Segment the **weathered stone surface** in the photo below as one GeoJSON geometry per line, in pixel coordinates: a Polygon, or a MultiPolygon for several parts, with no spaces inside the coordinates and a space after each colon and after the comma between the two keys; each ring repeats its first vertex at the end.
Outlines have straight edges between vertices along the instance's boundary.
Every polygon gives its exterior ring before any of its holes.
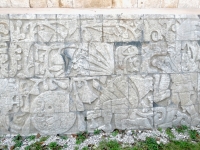
{"type": "Polygon", "coordinates": [[[59,2],[61,1],[57,0],[47,0],[47,7],[51,8],[55,8],[60,7],[60,3],[59,2]]]}
{"type": "Polygon", "coordinates": [[[130,19],[132,20],[104,20],[103,23],[103,41],[106,42],[125,42],[136,41],[140,41],[142,37],[142,20],[134,20],[130,19]]]}
{"type": "Polygon", "coordinates": [[[176,27],[177,33],[176,39],[179,40],[200,40],[200,35],[199,20],[197,19],[190,19],[184,18],[186,19],[177,19],[176,27]]]}
{"type": "Polygon", "coordinates": [[[5,8],[3,7],[7,8],[11,7],[11,3],[10,0],[1,0],[0,5],[1,8],[5,8]]]}
{"type": "Polygon", "coordinates": [[[179,0],[173,0],[165,1],[167,0],[162,0],[161,3],[161,7],[164,8],[177,8],[179,0]]]}
{"type": "Polygon", "coordinates": [[[161,0],[138,0],[138,8],[160,8],[161,6],[161,0]]]}
{"type": "Polygon", "coordinates": [[[103,25],[102,16],[97,17],[99,18],[93,18],[91,15],[91,18],[86,18],[83,16],[81,16],[81,25],[82,41],[85,42],[102,42],[103,39],[102,34],[102,29],[103,25]]]}
{"type": "Polygon", "coordinates": [[[84,0],[84,7],[87,8],[111,8],[112,6],[112,0],[84,0]]]}
{"type": "Polygon", "coordinates": [[[137,0],[125,0],[127,1],[121,0],[113,0],[112,5],[113,8],[137,8],[137,0]]]}
{"type": "Polygon", "coordinates": [[[197,15],[153,15],[113,14],[105,15],[85,14],[77,15],[73,14],[65,15],[45,14],[17,15],[14,14],[10,15],[0,15],[0,135],[4,134],[13,135],[19,134],[26,135],[39,133],[44,134],[70,134],[85,131],[93,132],[96,128],[109,132],[115,129],[152,129],[156,127],[162,127],[164,128],[183,125],[199,127],[200,121],[200,88],[199,57],[200,52],[199,19],[197,15]]]}
{"type": "Polygon", "coordinates": [[[135,73],[139,72],[140,68],[141,60],[141,43],[139,42],[134,42],[130,43],[121,43],[123,44],[117,43],[115,45],[115,70],[117,74],[124,74],[135,73]]]}
{"type": "Polygon", "coordinates": [[[40,1],[34,0],[30,0],[30,7],[33,8],[43,8],[47,7],[47,0],[38,0],[40,1]]]}
{"type": "Polygon", "coordinates": [[[60,0],[59,3],[59,7],[68,8],[74,7],[73,6],[73,0],[60,0]]]}
{"type": "Polygon", "coordinates": [[[13,7],[30,7],[30,5],[29,0],[10,0],[12,8],[13,7]]]}
{"type": "Polygon", "coordinates": [[[199,8],[200,2],[199,0],[179,0],[178,7],[179,8],[199,8]]]}

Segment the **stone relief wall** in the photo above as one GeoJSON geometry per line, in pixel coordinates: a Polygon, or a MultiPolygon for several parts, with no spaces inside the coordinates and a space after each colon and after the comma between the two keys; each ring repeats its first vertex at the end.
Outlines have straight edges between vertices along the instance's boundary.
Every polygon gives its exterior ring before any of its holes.
{"type": "Polygon", "coordinates": [[[26,135],[40,133],[42,134],[75,133],[82,131],[93,131],[98,128],[107,132],[117,129],[151,129],[159,127],[163,128],[181,125],[194,126],[198,127],[200,124],[200,102],[199,98],[200,94],[200,21],[199,16],[175,15],[75,15],[0,15],[0,134],[9,134],[13,135],[17,134],[26,135]]]}
{"type": "Polygon", "coordinates": [[[200,8],[200,0],[1,0],[0,5],[0,7],[4,8],[13,7],[20,7],[29,8],[27,7],[36,8],[85,8],[200,8]]]}

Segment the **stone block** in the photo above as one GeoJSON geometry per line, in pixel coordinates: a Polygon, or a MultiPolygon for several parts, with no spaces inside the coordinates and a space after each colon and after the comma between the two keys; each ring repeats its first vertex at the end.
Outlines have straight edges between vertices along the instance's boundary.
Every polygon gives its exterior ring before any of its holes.
{"type": "Polygon", "coordinates": [[[87,8],[111,8],[112,6],[112,0],[84,0],[84,7],[87,8]]]}
{"type": "Polygon", "coordinates": [[[25,8],[31,7],[30,6],[29,0],[10,0],[12,8],[13,7],[17,7],[15,8],[20,7],[18,8],[22,7],[26,7],[25,8]]]}
{"type": "Polygon", "coordinates": [[[130,105],[129,108],[136,109],[136,108],[141,109],[148,110],[149,108],[153,108],[153,77],[149,75],[145,76],[139,75],[133,75],[129,76],[129,81],[128,79],[129,85],[129,101],[130,105]]]}
{"type": "Polygon", "coordinates": [[[80,20],[75,16],[74,18],[70,19],[72,17],[65,19],[64,16],[62,20],[62,18],[57,20],[57,34],[58,42],[79,42],[81,37],[80,36],[80,20]],[[66,32],[63,32],[64,31],[66,32]]]}
{"type": "Polygon", "coordinates": [[[47,7],[47,0],[30,0],[30,7],[33,8],[43,8],[47,7]]]}
{"type": "Polygon", "coordinates": [[[138,8],[160,8],[161,6],[161,0],[138,0],[138,8]]]}
{"type": "Polygon", "coordinates": [[[142,20],[103,20],[103,41],[106,42],[126,42],[137,41],[141,41],[142,35],[142,20]]]}
{"type": "Polygon", "coordinates": [[[10,0],[1,0],[0,4],[0,8],[7,8],[11,7],[11,4],[10,0]]]}
{"type": "Polygon", "coordinates": [[[60,7],[60,0],[47,0],[47,7],[50,8],[56,8],[60,7]]]}
{"type": "Polygon", "coordinates": [[[178,2],[180,1],[176,0],[162,0],[161,3],[161,7],[164,8],[177,8],[178,6],[178,2]]]}
{"type": "Polygon", "coordinates": [[[113,0],[112,8],[137,8],[137,0],[113,0]]]}
{"type": "Polygon", "coordinates": [[[120,43],[115,43],[115,70],[116,74],[123,74],[138,73],[140,69],[141,61],[141,43],[139,42],[127,42],[129,43],[123,42],[125,43],[121,42],[122,43],[118,42],[120,43]]]}
{"type": "MultiPolygon", "coordinates": [[[[187,40],[185,41],[192,40],[200,40],[200,36],[199,19],[195,19],[186,18],[184,19],[177,19],[176,28],[176,34],[177,32],[176,40],[187,40]]],[[[196,16],[194,17],[196,18],[196,16]]]]}
{"type": "Polygon", "coordinates": [[[102,27],[103,25],[102,16],[97,18],[96,20],[96,18],[92,19],[88,18],[89,19],[84,19],[83,15],[81,18],[81,32],[82,37],[81,37],[83,42],[101,42],[102,40],[102,27]]]}
{"type": "Polygon", "coordinates": [[[73,0],[60,0],[59,3],[59,7],[64,8],[72,8],[73,6],[73,0]]]}
{"type": "Polygon", "coordinates": [[[200,70],[198,55],[197,54],[199,53],[199,49],[200,41],[180,41],[176,44],[179,44],[179,48],[177,45],[178,50],[181,51],[182,61],[181,60],[182,71],[185,72],[196,72],[200,70]]]}
{"type": "Polygon", "coordinates": [[[73,8],[84,8],[84,4],[85,0],[73,0],[73,8]]]}
{"type": "Polygon", "coordinates": [[[177,47],[174,45],[176,45],[175,43],[159,42],[153,43],[155,42],[152,42],[148,43],[143,43],[142,48],[141,57],[142,55],[141,70],[139,70],[143,73],[176,73],[181,72],[181,53],[177,47]]]}
{"type": "Polygon", "coordinates": [[[35,20],[20,20],[16,19],[14,20],[10,20],[10,25],[11,41],[14,42],[33,42],[37,41],[37,21],[35,20]]]}
{"type": "Polygon", "coordinates": [[[178,7],[179,8],[199,8],[200,2],[199,0],[179,0],[178,7]]]}
{"type": "Polygon", "coordinates": [[[96,75],[112,75],[114,72],[114,59],[113,48],[113,44],[103,43],[94,43],[94,42],[89,44],[89,54],[90,70],[90,74],[91,76],[96,75]]]}

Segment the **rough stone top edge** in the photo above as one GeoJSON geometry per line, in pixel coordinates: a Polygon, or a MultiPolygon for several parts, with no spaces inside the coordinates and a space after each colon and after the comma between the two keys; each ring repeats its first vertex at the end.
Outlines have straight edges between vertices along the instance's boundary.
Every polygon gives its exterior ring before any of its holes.
{"type": "Polygon", "coordinates": [[[164,8],[146,9],[136,9],[138,8],[130,9],[97,9],[90,9],[86,8],[82,9],[61,8],[0,8],[0,14],[180,14],[178,15],[183,14],[195,15],[200,14],[200,9],[188,9],[170,8],[164,8]]]}

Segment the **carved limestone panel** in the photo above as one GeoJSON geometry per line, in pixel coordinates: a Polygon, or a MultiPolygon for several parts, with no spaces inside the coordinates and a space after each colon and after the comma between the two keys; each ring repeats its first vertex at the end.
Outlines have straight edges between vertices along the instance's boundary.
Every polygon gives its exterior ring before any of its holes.
{"type": "Polygon", "coordinates": [[[183,73],[184,72],[192,72],[199,71],[200,69],[200,49],[198,48],[200,48],[199,44],[200,46],[200,41],[181,41],[180,40],[179,45],[181,44],[182,45],[176,48],[179,48],[179,52],[180,50],[182,54],[182,59],[181,64],[183,73]]]}
{"type": "Polygon", "coordinates": [[[8,17],[8,15],[0,15],[0,42],[9,41],[10,39],[10,25],[8,17]]]}
{"type": "Polygon", "coordinates": [[[25,42],[27,43],[21,42],[17,43],[13,42],[11,42],[9,46],[9,77],[13,77],[24,78],[34,77],[35,73],[34,60],[34,52],[36,47],[35,47],[33,43],[31,43],[25,42]]]}
{"type": "Polygon", "coordinates": [[[10,27],[11,41],[14,42],[36,42],[38,40],[37,35],[38,31],[37,26],[37,21],[35,20],[30,20],[12,19],[14,20],[10,20],[10,27]]]}
{"type": "Polygon", "coordinates": [[[148,43],[143,43],[142,48],[142,55],[141,72],[146,73],[172,73],[181,72],[181,51],[177,48],[175,42],[174,44],[170,44],[166,42],[152,42],[148,43]]]}
{"type": "Polygon", "coordinates": [[[176,30],[175,21],[174,19],[144,19],[144,41],[150,41],[155,42],[162,41],[166,41],[169,45],[174,43],[175,39],[176,30]]]}
{"type": "Polygon", "coordinates": [[[106,131],[111,131],[117,126],[118,128],[122,128],[121,119],[128,116],[128,115],[127,111],[129,107],[128,96],[128,82],[127,77],[123,76],[102,76],[99,78],[99,82],[95,81],[94,83],[93,81],[93,86],[100,94],[95,103],[93,110],[87,111],[88,129],[92,131],[93,130],[97,128],[106,131]],[[114,122],[111,121],[114,120],[114,122]]]}
{"type": "Polygon", "coordinates": [[[80,36],[80,21],[78,15],[57,15],[57,34],[58,42],[79,42],[81,37],[80,36]]]}
{"type": "Polygon", "coordinates": [[[0,43],[0,78],[8,77],[8,68],[9,62],[8,47],[8,43],[0,43]]]}
{"type": "Polygon", "coordinates": [[[103,41],[106,42],[124,42],[137,41],[141,41],[142,37],[142,20],[103,20],[103,41]]]}
{"type": "Polygon", "coordinates": [[[90,17],[82,15],[81,18],[81,29],[82,41],[85,42],[102,42],[102,36],[103,30],[102,32],[103,26],[102,15],[100,15],[97,17],[90,17]]]}
{"type": "Polygon", "coordinates": [[[200,23],[199,19],[195,19],[183,18],[177,18],[176,21],[176,29],[177,33],[176,40],[187,40],[185,41],[192,40],[200,40],[200,23]]]}
{"type": "Polygon", "coordinates": [[[110,75],[114,73],[114,59],[113,44],[103,43],[90,43],[89,46],[89,59],[90,71],[90,75],[110,75]]]}
{"type": "Polygon", "coordinates": [[[40,42],[56,42],[58,41],[57,34],[57,26],[56,15],[37,15],[37,20],[38,18],[37,25],[37,41],[40,42]]]}
{"type": "Polygon", "coordinates": [[[130,108],[138,108],[143,109],[144,112],[148,112],[153,106],[153,99],[154,101],[153,94],[153,78],[152,76],[140,75],[132,75],[130,76],[129,77],[129,98],[130,108]]]}
{"type": "Polygon", "coordinates": [[[36,47],[35,52],[35,72],[36,76],[43,77],[60,77],[62,78],[66,76],[88,75],[89,75],[89,59],[88,52],[89,54],[88,44],[84,43],[80,44],[75,43],[77,44],[70,43],[72,44],[53,43],[49,45],[36,43],[35,46],[36,47]]]}
{"type": "Polygon", "coordinates": [[[171,91],[170,89],[171,79],[169,74],[155,74],[153,75],[154,81],[154,105],[159,106],[167,106],[171,104],[171,91]]]}
{"type": "MultiPolygon", "coordinates": [[[[187,125],[185,126],[196,125],[192,123],[195,122],[199,122],[197,118],[193,117],[193,119],[188,113],[184,112],[177,107],[178,106],[173,105],[166,107],[154,107],[154,127],[158,128],[158,127],[162,128],[166,128],[176,126],[187,125]]],[[[194,106],[192,109],[195,110],[194,106]]],[[[196,117],[198,117],[197,115],[196,117]]]]}
{"type": "Polygon", "coordinates": [[[29,80],[21,80],[20,83],[20,88],[21,104],[20,102],[21,107],[21,111],[29,115],[28,119],[30,119],[30,128],[29,132],[33,133],[37,132],[41,132],[43,134],[48,134],[63,133],[67,131],[73,126],[76,119],[76,113],[74,112],[70,112],[70,106],[69,87],[69,79],[61,79],[51,78],[41,79],[33,78],[29,80]]]}
{"type": "Polygon", "coordinates": [[[141,57],[141,44],[140,42],[122,43],[118,42],[120,43],[115,43],[115,68],[116,74],[123,74],[136,73],[140,71],[141,57]]]}

